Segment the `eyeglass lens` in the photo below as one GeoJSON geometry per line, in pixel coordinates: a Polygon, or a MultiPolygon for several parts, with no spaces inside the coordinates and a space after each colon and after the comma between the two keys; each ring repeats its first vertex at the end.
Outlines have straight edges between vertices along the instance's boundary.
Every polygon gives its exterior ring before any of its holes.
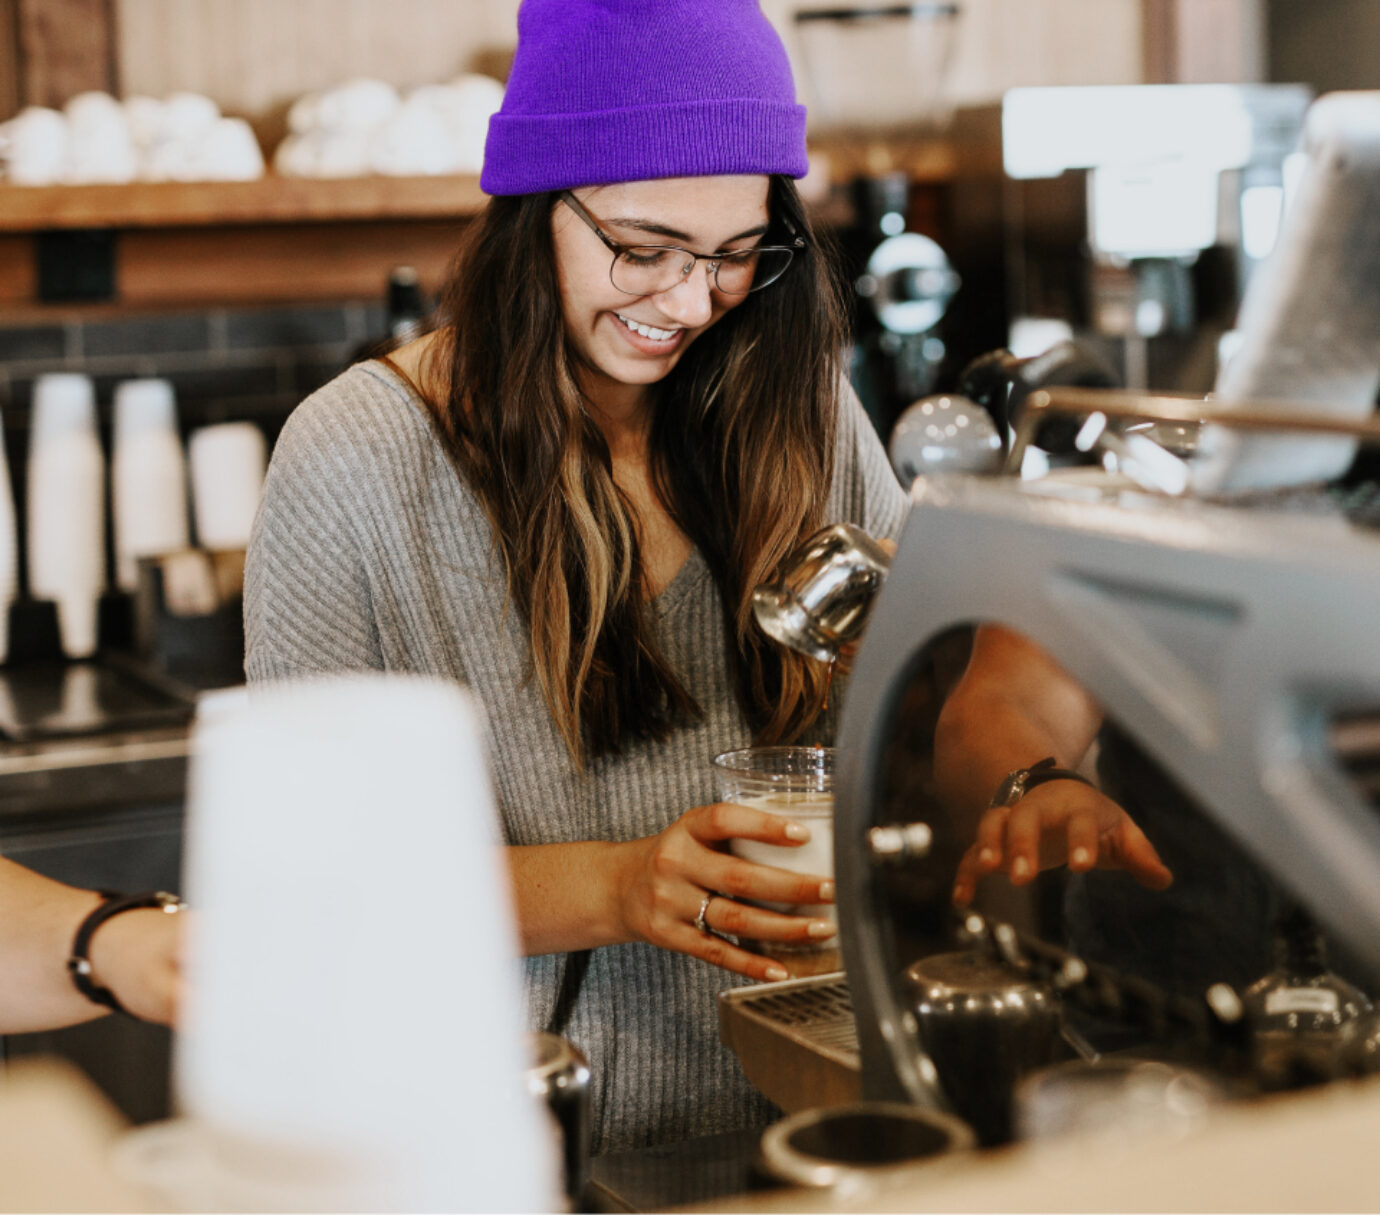
{"type": "MultiPolygon", "coordinates": [[[[634,246],[623,250],[614,260],[611,275],[614,286],[628,294],[643,295],[656,294],[673,288],[683,279],[693,263],[686,252],[673,248],[654,246],[634,246]]],[[[784,273],[793,256],[789,248],[764,247],[725,255],[716,260],[713,271],[716,288],[726,294],[745,294],[769,285],[784,273]]]]}

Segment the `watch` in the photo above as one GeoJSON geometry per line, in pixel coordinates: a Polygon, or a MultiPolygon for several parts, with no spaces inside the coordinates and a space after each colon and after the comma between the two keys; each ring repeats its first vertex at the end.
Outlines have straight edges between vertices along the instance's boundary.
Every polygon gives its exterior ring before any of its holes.
{"type": "Polygon", "coordinates": [[[131,1016],[111,990],[95,982],[89,957],[90,942],[96,930],[109,919],[124,912],[140,909],[159,909],[167,913],[177,913],[186,907],[178,896],[160,891],[130,894],[101,890],[102,902],[84,918],[77,930],[66,965],[74,985],[80,993],[93,1003],[131,1016]]]}
{"type": "Polygon", "coordinates": [[[1058,767],[1055,756],[1048,756],[1027,767],[1011,771],[1000,782],[987,808],[1007,807],[1013,805],[1032,788],[1040,784],[1056,780],[1073,780],[1095,788],[1093,782],[1080,773],[1072,769],[1058,767]]]}

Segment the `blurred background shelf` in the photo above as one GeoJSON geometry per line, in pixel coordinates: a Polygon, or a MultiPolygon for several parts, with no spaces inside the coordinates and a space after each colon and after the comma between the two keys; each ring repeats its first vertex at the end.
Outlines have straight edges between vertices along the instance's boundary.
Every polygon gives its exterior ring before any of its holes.
{"type": "Polygon", "coordinates": [[[125,184],[40,187],[0,185],[0,232],[18,233],[70,229],[126,229],[328,222],[465,218],[475,213],[485,201],[476,176],[394,177],[375,176],[344,179],[297,179],[271,174],[257,180],[229,182],[140,182],[125,184]]]}

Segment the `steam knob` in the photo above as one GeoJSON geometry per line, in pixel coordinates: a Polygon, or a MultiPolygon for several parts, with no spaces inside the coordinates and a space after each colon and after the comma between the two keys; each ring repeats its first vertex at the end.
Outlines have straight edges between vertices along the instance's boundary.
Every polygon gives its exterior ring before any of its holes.
{"type": "Polygon", "coordinates": [[[883,865],[898,865],[928,856],[932,845],[932,832],[929,826],[922,822],[873,827],[868,833],[868,847],[874,862],[883,865]]]}

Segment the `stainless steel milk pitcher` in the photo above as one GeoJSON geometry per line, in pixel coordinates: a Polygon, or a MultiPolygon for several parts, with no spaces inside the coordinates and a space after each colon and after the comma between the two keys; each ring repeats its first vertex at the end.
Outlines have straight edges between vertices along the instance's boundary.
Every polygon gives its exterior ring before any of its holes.
{"type": "Polygon", "coordinates": [[[767,634],[789,647],[825,662],[835,660],[841,647],[861,637],[872,602],[889,569],[891,556],[879,542],[861,529],[848,523],[836,523],[819,530],[786,558],[776,579],[754,589],[753,608],[757,621],[767,634]]]}

